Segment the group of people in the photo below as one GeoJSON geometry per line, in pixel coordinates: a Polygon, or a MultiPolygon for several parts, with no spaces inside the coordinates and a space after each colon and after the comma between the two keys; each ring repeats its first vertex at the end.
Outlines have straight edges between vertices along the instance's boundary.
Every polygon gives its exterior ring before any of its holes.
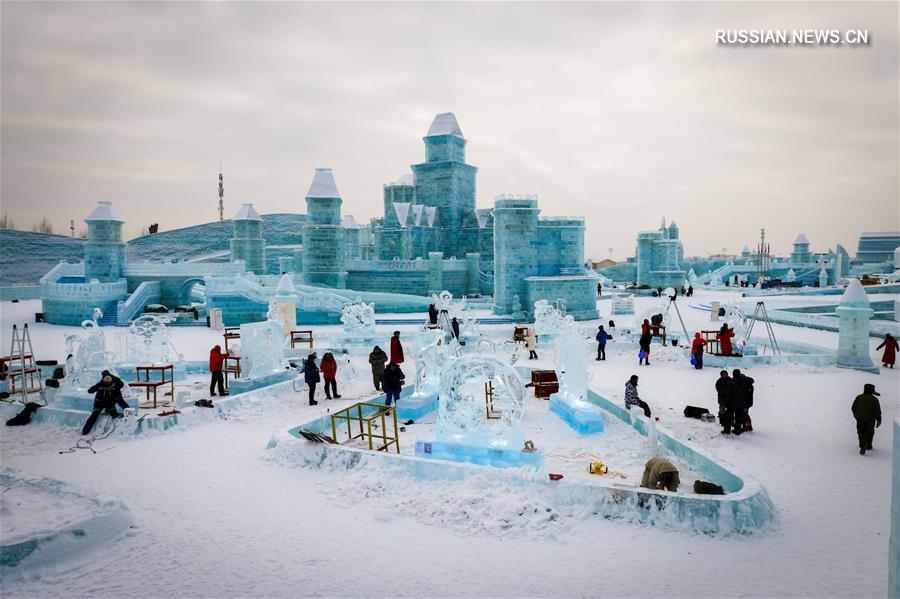
{"type": "Polygon", "coordinates": [[[458,319],[455,317],[450,318],[447,310],[438,310],[435,304],[430,304],[428,308],[429,328],[439,328],[440,326],[439,317],[443,314],[445,318],[449,318],[450,335],[452,339],[457,339],[461,345],[465,345],[465,344],[460,337],[460,325],[458,319]]]}
{"type": "Polygon", "coordinates": [[[740,369],[733,369],[731,377],[726,370],[720,371],[720,376],[715,385],[718,404],[718,415],[719,421],[723,428],[722,434],[730,434],[739,435],[743,432],[753,432],[749,409],[753,406],[754,388],[754,379],[741,373],[740,369]]]}
{"type": "MultiPolygon", "coordinates": [[[[375,390],[382,391],[386,394],[386,406],[398,401],[405,379],[405,375],[399,365],[404,362],[404,354],[399,331],[395,331],[390,341],[390,356],[378,346],[374,347],[368,358],[371,369],[373,383],[375,390]]],[[[326,399],[339,399],[343,396],[338,394],[336,381],[337,369],[337,364],[331,352],[324,354],[320,363],[316,364],[317,354],[313,351],[303,362],[301,370],[308,388],[309,406],[319,405],[315,398],[316,387],[323,377],[326,399]]]]}

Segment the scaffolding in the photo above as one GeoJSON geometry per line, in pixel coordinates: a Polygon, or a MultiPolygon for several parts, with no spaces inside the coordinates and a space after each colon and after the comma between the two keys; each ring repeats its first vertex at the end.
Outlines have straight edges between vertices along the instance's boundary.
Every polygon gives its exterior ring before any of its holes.
{"type": "Polygon", "coordinates": [[[399,439],[399,430],[395,407],[363,402],[360,402],[334,413],[331,417],[332,437],[337,442],[337,431],[340,421],[346,421],[347,427],[347,443],[357,439],[362,439],[368,441],[368,449],[387,452],[392,444],[395,448],[397,453],[400,454],[399,439]],[[359,422],[359,433],[353,434],[354,422],[359,422]],[[388,433],[388,423],[393,424],[393,434],[388,433]],[[375,439],[381,439],[381,445],[376,446],[375,439]]]}

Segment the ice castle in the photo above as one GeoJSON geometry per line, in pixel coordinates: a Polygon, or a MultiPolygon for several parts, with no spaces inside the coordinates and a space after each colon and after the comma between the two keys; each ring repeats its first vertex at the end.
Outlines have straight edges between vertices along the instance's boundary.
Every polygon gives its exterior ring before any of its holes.
{"type": "Polygon", "coordinates": [[[297,323],[338,323],[342,305],[355,301],[373,302],[378,312],[424,312],[432,294],[447,290],[456,296],[493,297],[494,312],[532,320],[535,301],[548,300],[564,306],[575,319],[596,319],[595,280],[584,268],[584,220],[579,217],[542,217],[535,196],[498,196],[492,209],[476,209],[476,167],[466,163],[465,149],[467,142],[453,113],[437,114],[424,138],[425,161],[411,166],[411,172],[383,186],[383,216],[361,226],[351,215],[342,215],[342,200],[332,169],[317,168],[305,198],[306,214],[299,216],[300,234],[293,228],[273,245],[264,233],[267,224],[251,203],[243,204],[231,220],[232,232],[227,251],[210,252],[209,242],[197,234],[181,247],[179,260],[127,261],[128,248],[121,238],[123,221],[108,202],[101,202],[86,219],[88,234],[82,263],[61,262],[40,279],[45,321],[57,324],[81,324],[97,306],[105,313],[101,323],[125,325],[151,304],[182,308],[181,320],[196,307],[201,316],[214,307],[222,310],[225,325],[264,321],[281,274],[292,274],[297,295],[297,323]]]}

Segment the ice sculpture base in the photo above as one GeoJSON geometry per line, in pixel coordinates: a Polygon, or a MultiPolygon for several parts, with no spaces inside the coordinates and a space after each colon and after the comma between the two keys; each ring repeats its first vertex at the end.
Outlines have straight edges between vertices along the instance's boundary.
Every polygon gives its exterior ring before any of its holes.
{"type": "Polygon", "coordinates": [[[854,369],[874,374],[879,374],[880,372],[879,368],[872,362],[871,358],[864,356],[842,356],[839,354],[836,360],[837,367],[854,369]]]}
{"type": "Polygon", "coordinates": [[[558,393],[552,393],[550,397],[550,403],[549,410],[556,415],[578,433],[584,435],[596,434],[604,431],[604,422],[599,408],[586,402],[569,402],[562,399],[558,393]]]}
{"type": "MultiPolygon", "coordinates": [[[[66,410],[74,410],[86,412],[93,411],[94,395],[86,392],[79,392],[71,391],[69,392],[57,392],[53,398],[53,407],[66,410]]],[[[144,394],[123,398],[130,408],[138,409],[139,402],[144,398],[144,394]]],[[[158,397],[158,405],[166,402],[169,398],[158,397]]],[[[115,408],[121,412],[121,407],[115,408]]]]}
{"type": "Polygon", "coordinates": [[[331,337],[329,345],[332,350],[340,351],[346,349],[353,349],[364,348],[370,351],[380,341],[384,342],[378,335],[373,332],[372,334],[357,334],[351,335],[338,333],[331,337]]]}
{"type": "Polygon", "coordinates": [[[396,402],[396,410],[398,419],[404,421],[411,420],[416,420],[438,408],[438,392],[423,393],[417,392],[402,398],[396,402]]]}
{"type": "Polygon", "coordinates": [[[419,457],[500,467],[525,467],[538,470],[542,467],[543,459],[543,451],[525,452],[518,450],[500,449],[488,447],[468,445],[436,440],[417,440],[415,447],[415,455],[419,457]]]}
{"type": "Polygon", "coordinates": [[[238,378],[234,379],[229,382],[229,395],[236,395],[291,380],[296,376],[296,371],[292,369],[285,369],[284,371],[273,373],[259,377],[247,378],[238,378]]]}

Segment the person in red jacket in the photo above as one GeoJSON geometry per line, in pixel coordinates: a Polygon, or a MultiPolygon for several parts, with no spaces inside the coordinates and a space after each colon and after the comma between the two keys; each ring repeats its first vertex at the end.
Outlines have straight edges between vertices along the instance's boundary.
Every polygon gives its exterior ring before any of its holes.
{"type": "Polygon", "coordinates": [[[703,369],[703,356],[705,348],[704,347],[707,343],[707,341],[701,337],[701,333],[697,332],[692,342],[691,352],[694,359],[694,363],[695,369],[703,369]]]}
{"type": "Polygon", "coordinates": [[[327,399],[332,399],[332,393],[334,399],[340,399],[342,396],[338,394],[336,384],[336,379],[337,363],[332,354],[329,352],[324,354],[320,365],[320,369],[324,378],[324,388],[327,399]]]}
{"type": "Polygon", "coordinates": [[[651,327],[650,323],[648,319],[644,319],[644,320],[641,326],[641,333],[642,335],[650,331],[650,327],[651,327]]]}
{"type": "Polygon", "coordinates": [[[720,343],[720,354],[724,356],[732,356],[732,345],[731,338],[734,337],[734,330],[728,327],[727,323],[723,323],[721,330],[717,333],[717,337],[720,343]]]}
{"type": "Polygon", "coordinates": [[[882,359],[883,366],[893,368],[896,360],[896,353],[900,347],[898,346],[898,342],[891,334],[886,333],[883,341],[876,349],[876,351],[882,348],[884,348],[882,359]]]}
{"type": "Polygon", "coordinates": [[[224,387],[223,363],[228,354],[222,354],[220,345],[215,345],[210,352],[209,361],[209,368],[211,373],[210,392],[210,396],[216,396],[215,389],[218,386],[219,395],[223,396],[228,395],[224,387]]]}
{"type": "Polygon", "coordinates": [[[404,362],[403,348],[400,339],[400,331],[395,331],[390,341],[390,361],[396,364],[400,364],[404,362]]]}

